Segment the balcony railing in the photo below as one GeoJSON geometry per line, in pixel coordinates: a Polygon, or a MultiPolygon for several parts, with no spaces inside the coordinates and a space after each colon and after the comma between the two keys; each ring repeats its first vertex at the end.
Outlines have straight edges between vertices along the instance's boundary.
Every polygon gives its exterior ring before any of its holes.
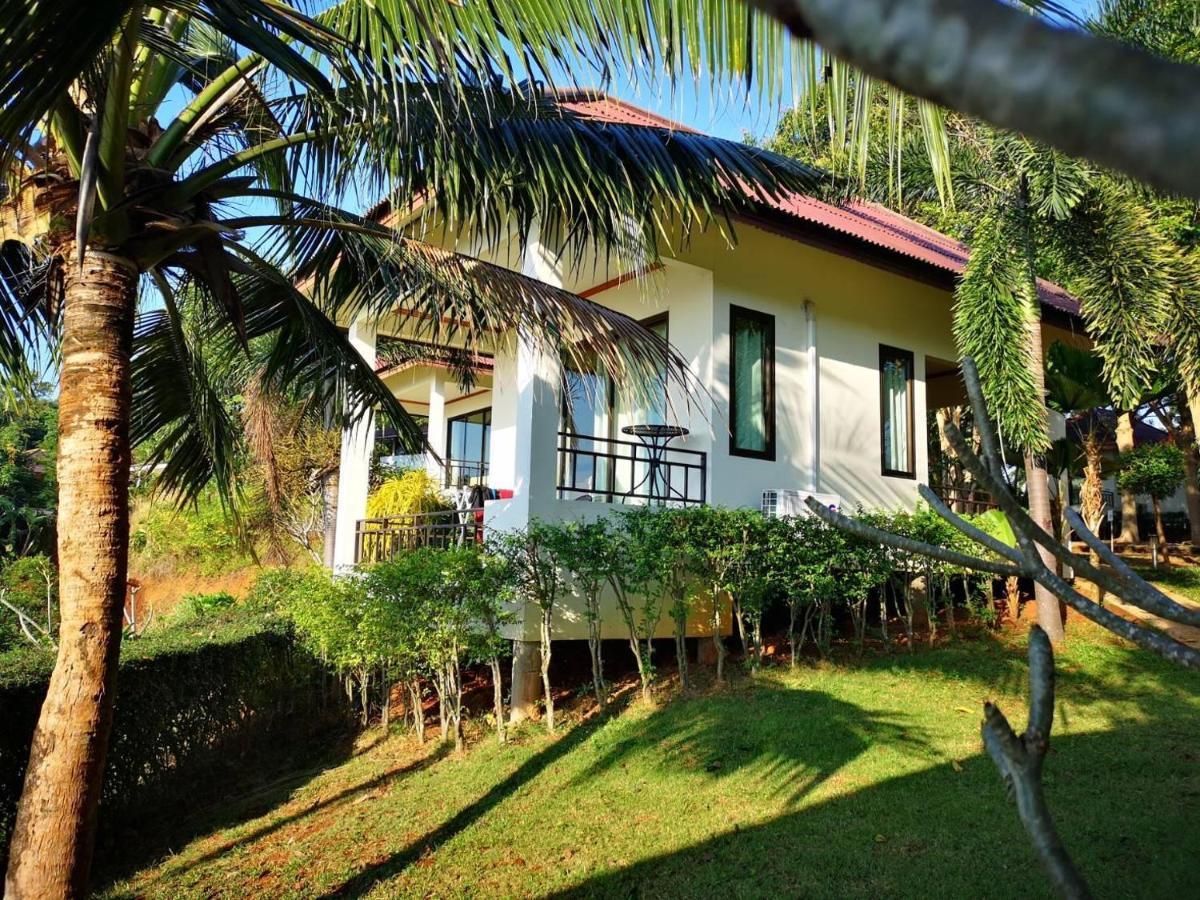
{"type": "Polygon", "coordinates": [[[488,463],[483,461],[446,458],[444,466],[445,480],[445,487],[454,487],[471,484],[479,484],[485,482],[488,474],[488,463]]]}
{"type": "Polygon", "coordinates": [[[707,454],[700,451],[669,447],[655,448],[640,441],[596,437],[568,432],[559,432],[557,493],[560,499],[668,505],[702,505],[706,503],[707,479],[707,454]]]}
{"type": "Polygon", "coordinates": [[[931,487],[935,494],[955,512],[969,514],[981,513],[991,509],[996,509],[997,505],[989,493],[981,490],[973,489],[951,488],[935,485],[931,487]]]}
{"type": "Polygon", "coordinates": [[[371,563],[389,560],[398,552],[423,547],[443,549],[482,542],[483,536],[483,512],[481,508],[457,510],[446,510],[359,520],[356,526],[355,543],[355,563],[371,563]]]}

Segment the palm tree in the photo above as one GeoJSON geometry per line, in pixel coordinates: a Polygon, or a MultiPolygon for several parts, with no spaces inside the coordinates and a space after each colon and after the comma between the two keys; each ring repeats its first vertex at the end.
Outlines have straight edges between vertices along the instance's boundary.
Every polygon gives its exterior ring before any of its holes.
{"type": "MultiPolygon", "coordinates": [[[[687,368],[665,343],[626,318],[504,269],[435,248],[340,207],[332,198],[386,188],[398,202],[430,197],[440,216],[493,247],[510,224],[521,238],[533,227],[566,240],[629,246],[631,222],[643,253],[672,221],[702,223],[732,210],[734,185],[752,183],[768,195],[811,183],[811,170],[775,155],[698,135],[593,123],[572,117],[522,78],[588,62],[604,67],[608,57],[585,50],[588,38],[627,38],[616,50],[599,39],[594,46],[625,62],[654,49],[632,38],[642,4],[542,5],[518,5],[344,2],[314,17],[289,4],[208,0],[48,4],[29,0],[2,28],[0,151],[6,183],[0,326],[0,376],[15,391],[32,380],[35,350],[53,347],[60,370],[59,540],[62,618],[60,650],[34,739],[5,882],[9,897],[78,896],[86,890],[99,789],[111,723],[126,573],[130,448],[153,437],[152,461],[164,461],[163,484],[185,501],[211,481],[232,501],[237,424],[222,405],[206,359],[211,350],[256,361],[262,392],[303,391],[317,406],[336,412],[378,404],[416,446],[420,432],[352,348],[338,325],[361,315],[408,314],[426,340],[476,348],[497,330],[520,326],[551,349],[584,345],[634,382],[687,368]],[[157,297],[138,309],[139,294],[157,297]]],[[[742,12],[731,55],[748,40],[742,12]]]]}
{"type": "MultiPolygon", "coordinates": [[[[972,257],[956,290],[955,332],[961,354],[976,359],[987,403],[1007,442],[1024,453],[1031,516],[1049,531],[1051,527],[1050,493],[1043,455],[1051,447],[1046,412],[1041,319],[1037,275],[1052,274],[1082,299],[1082,316],[1101,360],[1107,389],[1123,408],[1135,408],[1156,374],[1166,333],[1181,371],[1200,374],[1200,333],[1186,285],[1193,276],[1194,262],[1169,244],[1137,189],[1093,167],[1031,141],[955,115],[946,118],[944,159],[953,174],[948,189],[940,172],[942,152],[931,153],[926,130],[918,139],[909,113],[869,84],[851,90],[851,101],[863,124],[859,133],[833,126],[844,101],[835,85],[826,85],[810,106],[827,109],[827,122],[798,110],[768,147],[798,153],[803,160],[834,165],[839,176],[826,185],[835,200],[850,193],[889,203],[929,223],[955,231],[973,246],[972,257]],[[825,150],[830,140],[854,145],[855,168],[844,162],[850,151],[825,150]]],[[[1039,589],[1039,622],[1053,640],[1063,635],[1057,600],[1045,589],[1039,589]]]]}
{"type": "MultiPolygon", "coordinates": [[[[1045,378],[1048,406],[1065,416],[1078,418],[1081,424],[1081,446],[1084,476],[1080,502],[1080,514],[1088,529],[1098,534],[1103,515],[1103,459],[1099,412],[1110,405],[1100,359],[1092,353],[1057,341],[1047,352],[1045,378]]],[[[1092,552],[1092,563],[1099,566],[1099,556],[1092,552]]]]}

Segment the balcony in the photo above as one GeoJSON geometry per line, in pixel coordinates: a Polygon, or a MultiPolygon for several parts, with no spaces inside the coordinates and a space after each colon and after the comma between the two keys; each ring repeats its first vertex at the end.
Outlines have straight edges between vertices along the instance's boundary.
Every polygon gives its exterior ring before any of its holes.
{"type": "Polygon", "coordinates": [[[481,507],[457,510],[446,510],[359,520],[356,527],[354,560],[356,564],[386,561],[401,551],[425,547],[443,549],[483,542],[483,511],[481,507]]]}
{"type": "Polygon", "coordinates": [[[568,432],[559,432],[557,494],[559,499],[647,505],[688,506],[705,504],[707,496],[707,454],[700,451],[669,447],[654,447],[642,441],[598,437],[568,432]]]}

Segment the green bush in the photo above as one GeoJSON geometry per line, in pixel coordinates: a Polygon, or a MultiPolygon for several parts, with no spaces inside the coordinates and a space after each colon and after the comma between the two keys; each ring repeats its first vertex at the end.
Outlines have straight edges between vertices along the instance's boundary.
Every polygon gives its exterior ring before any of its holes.
{"type": "MultiPolygon", "coordinates": [[[[221,784],[278,758],[280,749],[326,734],[349,723],[347,699],[321,663],[294,643],[290,625],[277,615],[239,606],[186,623],[149,631],[143,638],[123,644],[115,716],[102,795],[100,821],[102,850],[124,830],[143,826],[152,835],[154,816],[176,810],[199,797],[210,797],[221,784]]],[[[29,753],[30,741],[54,661],[50,654],[22,650],[0,656],[0,854],[4,856],[29,753]]]]}
{"type": "Polygon", "coordinates": [[[174,613],[174,617],[181,621],[207,617],[233,608],[238,601],[231,593],[224,591],[219,592],[186,594],[181,599],[179,605],[174,613]]]}

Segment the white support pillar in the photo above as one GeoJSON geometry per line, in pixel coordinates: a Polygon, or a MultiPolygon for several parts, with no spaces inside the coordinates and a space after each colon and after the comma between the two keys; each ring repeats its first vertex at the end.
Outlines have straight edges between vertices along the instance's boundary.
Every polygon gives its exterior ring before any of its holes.
{"type": "MultiPolygon", "coordinates": [[[[519,326],[504,339],[496,354],[494,366],[489,482],[493,488],[513,490],[513,499],[495,511],[496,520],[485,522],[485,527],[501,529],[522,527],[554,501],[557,475],[560,364],[558,359],[543,351],[538,340],[519,326]]],[[[523,273],[551,285],[562,286],[562,277],[558,261],[540,242],[535,228],[530,235],[522,268],[523,273]]]]}
{"type": "Polygon", "coordinates": [[[447,443],[446,386],[447,382],[445,370],[434,367],[431,378],[428,409],[428,441],[432,452],[426,450],[426,467],[428,472],[440,485],[447,473],[443,467],[447,460],[449,449],[447,443]]]}
{"type": "MultiPolygon", "coordinates": [[[[350,410],[351,424],[343,430],[340,460],[333,563],[335,571],[352,567],[355,562],[355,542],[357,521],[365,517],[369,485],[370,466],[374,442],[374,416],[372,408],[350,410]]],[[[373,323],[369,324],[361,317],[351,323],[348,333],[350,343],[368,365],[374,366],[376,358],[376,331],[373,323]]]]}

